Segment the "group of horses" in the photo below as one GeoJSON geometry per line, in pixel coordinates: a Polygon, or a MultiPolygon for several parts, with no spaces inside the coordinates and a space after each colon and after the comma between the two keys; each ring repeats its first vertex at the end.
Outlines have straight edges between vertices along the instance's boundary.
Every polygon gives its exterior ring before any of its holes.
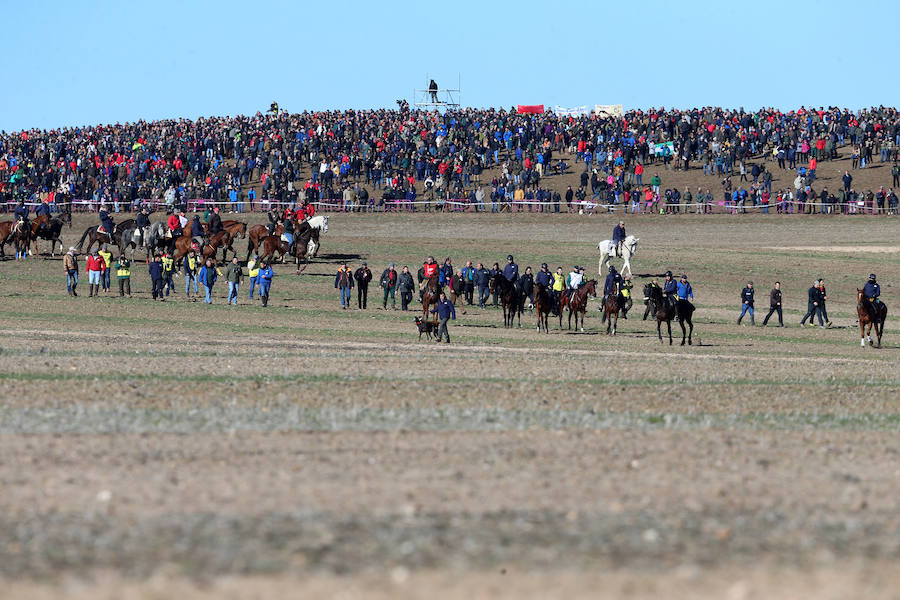
{"type": "MultiPolygon", "coordinates": [[[[328,216],[316,216],[299,222],[292,216],[294,228],[294,243],[290,244],[282,239],[284,228],[280,222],[270,236],[268,226],[260,224],[249,227],[246,222],[234,220],[222,221],[222,230],[211,235],[205,235],[199,250],[203,260],[210,259],[216,260],[218,253],[221,248],[223,261],[227,261],[229,251],[235,256],[239,255],[232,245],[235,239],[248,239],[247,260],[255,250],[261,261],[272,262],[279,259],[282,263],[288,255],[294,257],[298,273],[305,269],[311,257],[317,256],[320,245],[320,234],[328,232],[328,216]],[[300,268],[300,261],[305,261],[304,267],[300,268]]],[[[76,247],[80,251],[84,250],[89,252],[94,244],[100,246],[105,243],[115,245],[121,254],[130,248],[132,261],[137,247],[145,248],[147,261],[156,253],[171,250],[176,265],[180,265],[196,242],[189,227],[184,227],[182,235],[172,238],[164,221],[156,222],[145,228],[139,228],[133,218],[117,223],[111,233],[99,232],[97,226],[87,227],[76,247]]],[[[208,231],[208,226],[203,224],[204,232],[208,231]]]]}
{"type": "Polygon", "coordinates": [[[50,241],[50,250],[51,256],[55,256],[56,243],[60,245],[61,253],[65,250],[61,238],[61,233],[66,223],[71,228],[71,213],[64,213],[59,217],[50,218],[46,215],[41,215],[28,222],[24,222],[20,224],[15,221],[8,221],[0,222],[0,257],[5,257],[5,245],[12,244],[15,248],[17,257],[24,257],[29,250],[29,246],[33,244],[33,254],[38,255],[38,240],[50,241]]]}

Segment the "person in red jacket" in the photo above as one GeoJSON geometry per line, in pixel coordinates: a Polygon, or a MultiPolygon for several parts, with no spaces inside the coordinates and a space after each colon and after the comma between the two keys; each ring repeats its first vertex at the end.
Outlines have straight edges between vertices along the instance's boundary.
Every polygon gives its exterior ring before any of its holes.
{"type": "Polygon", "coordinates": [[[183,232],[181,223],[181,219],[174,211],[167,219],[167,226],[168,228],[167,235],[169,239],[168,252],[170,255],[174,253],[176,239],[181,236],[183,232]]]}
{"type": "Polygon", "coordinates": [[[100,286],[102,275],[106,268],[105,262],[103,258],[99,256],[98,250],[94,250],[87,258],[86,263],[86,270],[89,280],[89,297],[99,296],[100,286]]]}

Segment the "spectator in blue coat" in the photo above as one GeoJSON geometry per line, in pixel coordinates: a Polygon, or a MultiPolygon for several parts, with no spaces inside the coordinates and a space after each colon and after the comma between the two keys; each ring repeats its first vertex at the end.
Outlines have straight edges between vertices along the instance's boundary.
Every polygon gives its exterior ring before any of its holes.
{"type": "Polygon", "coordinates": [[[443,286],[449,285],[454,273],[452,262],[450,257],[448,257],[440,268],[438,273],[439,283],[442,287],[443,286]]]}
{"type": "Polygon", "coordinates": [[[677,284],[677,299],[682,300],[693,301],[693,291],[691,285],[688,281],[686,274],[682,274],[680,280],[677,284]]]}
{"type": "Polygon", "coordinates": [[[214,284],[217,279],[217,271],[210,257],[201,268],[199,272],[198,277],[205,290],[205,301],[208,305],[212,303],[211,294],[214,284]]]}
{"type": "Polygon", "coordinates": [[[446,343],[450,343],[450,338],[446,323],[451,319],[455,320],[456,317],[454,305],[446,298],[446,293],[441,292],[440,296],[435,308],[431,309],[431,313],[437,313],[439,321],[439,326],[438,335],[435,342],[439,342],[446,336],[446,343]]]}
{"type": "Polygon", "coordinates": [[[268,302],[271,285],[274,274],[269,262],[263,262],[258,274],[259,290],[259,294],[262,301],[262,306],[266,307],[268,302]]]}

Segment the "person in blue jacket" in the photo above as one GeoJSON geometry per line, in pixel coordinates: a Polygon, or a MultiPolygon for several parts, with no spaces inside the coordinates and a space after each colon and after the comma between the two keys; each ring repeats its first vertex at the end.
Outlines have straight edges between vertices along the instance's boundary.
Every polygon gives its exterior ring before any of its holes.
{"type": "Polygon", "coordinates": [[[674,307],[677,297],[677,283],[673,278],[672,271],[667,270],[665,274],[665,278],[662,291],[664,299],[668,302],[670,306],[674,307]]]}
{"type": "Polygon", "coordinates": [[[450,338],[446,323],[451,319],[455,320],[456,317],[454,305],[446,297],[445,293],[441,292],[440,296],[435,308],[431,309],[431,313],[437,313],[439,321],[439,327],[438,334],[436,338],[436,342],[440,342],[446,336],[446,343],[450,343],[450,338]]]}
{"type": "Polygon", "coordinates": [[[623,220],[619,222],[612,232],[612,242],[615,248],[615,252],[618,257],[622,257],[622,245],[626,237],[626,232],[623,220]]]}
{"type": "Polygon", "coordinates": [[[755,325],[754,310],[754,295],[753,282],[749,280],[741,292],[741,296],[742,306],[741,313],[737,320],[737,324],[740,324],[745,314],[749,312],[751,321],[751,325],[755,325]]]}
{"type": "Polygon", "coordinates": [[[269,263],[264,261],[258,273],[259,289],[259,293],[262,300],[262,306],[266,307],[268,302],[271,284],[274,273],[269,263]]]}
{"type": "Polygon", "coordinates": [[[871,318],[876,319],[878,312],[878,305],[881,303],[880,298],[880,286],[876,280],[876,275],[873,273],[868,276],[868,280],[863,288],[863,295],[866,302],[865,307],[871,318]]]}
{"type": "Polygon", "coordinates": [[[677,297],[679,300],[692,301],[694,299],[692,287],[687,278],[686,274],[682,274],[680,280],[677,284],[677,297]]]}
{"type": "Polygon", "coordinates": [[[211,258],[206,260],[205,264],[201,268],[198,275],[199,279],[205,290],[205,301],[208,305],[212,303],[211,294],[213,286],[217,278],[217,272],[215,267],[211,258]]]}
{"type": "Polygon", "coordinates": [[[449,285],[450,282],[454,274],[454,270],[452,264],[451,258],[449,256],[440,268],[438,272],[439,285],[444,286],[449,285]]]}
{"type": "Polygon", "coordinates": [[[519,275],[518,266],[514,261],[514,257],[511,254],[507,256],[507,263],[504,268],[503,273],[504,276],[508,281],[513,282],[517,280],[519,275]]]}

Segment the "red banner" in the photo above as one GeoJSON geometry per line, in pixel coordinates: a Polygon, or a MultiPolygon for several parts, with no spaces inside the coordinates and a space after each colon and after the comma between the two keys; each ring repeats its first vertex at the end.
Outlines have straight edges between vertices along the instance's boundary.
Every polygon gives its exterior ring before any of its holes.
{"type": "Polygon", "coordinates": [[[544,105],[517,105],[517,114],[540,114],[544,112],[544,105]]]}

